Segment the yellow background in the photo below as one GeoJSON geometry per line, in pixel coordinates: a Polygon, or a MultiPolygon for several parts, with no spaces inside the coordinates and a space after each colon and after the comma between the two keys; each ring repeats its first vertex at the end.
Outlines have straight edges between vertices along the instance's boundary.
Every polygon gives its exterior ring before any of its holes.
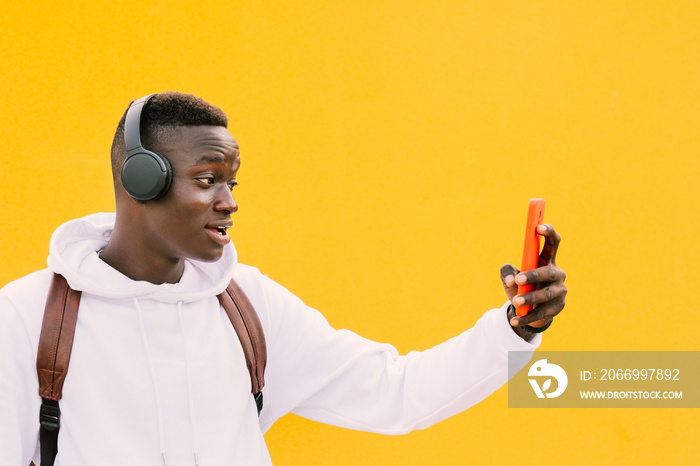
{"type": "MultiPolygon", "coordinates": [[[[49,236],[60,223],[92,212],[114,210],[108,152],[116,123],[131,99],[169,89],[191,92],[225,109],[243,152],[234,239],[242,262],[255,265],[324,313],[334,326],[349,328],[372,339],[394,343],[402,352],[427,348],[471,326],[484,310],[504,302],[498,271],[502,263],[519,261],[528,198],[547,198],[545,218],[563,235],[558,264],[568,272],[568,306],[545,336],[543,350],[698,350],[698,290],[699,247],[700,4],[694,1],[364,1],[63,1],[4,2],[1,18],[0,167],[0,284],[45,266],[49,236]]],[[[538,464],[686,464],[699,461],[697,409],[508,410],[506,387],[483,403],[432,428],[400,437],[385,437],[314,424],[290,415],[266,434],[275,465],[439,465],[527,463],[538,464]]]]}

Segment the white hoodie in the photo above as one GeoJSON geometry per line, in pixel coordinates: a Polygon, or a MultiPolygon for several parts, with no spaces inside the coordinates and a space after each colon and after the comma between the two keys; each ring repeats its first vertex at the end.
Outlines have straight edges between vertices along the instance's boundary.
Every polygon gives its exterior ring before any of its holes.
{"type": "Polygon", "coordinates": [[[538,335],[528,344],[510,330],[504,307],[488,311],[470,330],[431,349],[399,356],[394,346],[369,341],[349,331],[332,329],[322,315],[254,268],[237,264],[234,246],[228,245],[221,260],[214,263],[187,261],[180,283],[156,285],[127,278],[99,259],[96,252],[107,244],[114,222],[114,214],[96,214],[61,225],[51,238],[48,268],[6,285],[0,292],[0,465],[27,466],[32,459],[38,465],[39,397],[35,361],[46,296],[52,272],[61,273],[82,296],[70,365],[61,398],[61,425],[56,466],[168,465],[175,466],[271,465],[263,434],[278,418],[290,412],[325,423],[386,434],[398,434],[430,426],[481,401],[507,381],[508,351],[534,351],[542,338],[538,335]],[[258,418],[242,349],[230,321],[215,296],[226,288],[231,275],[242,286],[261,318],[268,349],[263,411],[258,418]]]}

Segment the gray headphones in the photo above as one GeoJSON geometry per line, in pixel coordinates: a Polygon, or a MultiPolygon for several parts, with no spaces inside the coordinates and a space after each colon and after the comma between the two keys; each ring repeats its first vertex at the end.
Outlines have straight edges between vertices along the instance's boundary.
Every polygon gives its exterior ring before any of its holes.
{"type": "Polygon", "coordinates": [[[122,166],[121,173],[121,178],[124,189],[132,198],[142,201],[154,200],[164,195],[168,190],[172,181],[172,169],[168,160],[162,154],[146,149],[142,145],[140,132],[141,114],[143,109],[148,101],[157,94],[150,94],[133,102],[127,111],[124,134],[127,156],[122,166]]]}

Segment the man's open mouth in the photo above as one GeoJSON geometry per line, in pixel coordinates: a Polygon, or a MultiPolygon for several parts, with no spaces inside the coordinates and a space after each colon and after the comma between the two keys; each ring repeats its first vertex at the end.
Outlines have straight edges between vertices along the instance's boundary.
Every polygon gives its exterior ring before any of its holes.
{"type": "Polygon", "coordinates": [[[210,231],[213,235],[224,237],[227,237],[227,230],[231,227],[227,226],[223,225],[224,226],[208,226],[207,225],[206,230],[210,231]]]}

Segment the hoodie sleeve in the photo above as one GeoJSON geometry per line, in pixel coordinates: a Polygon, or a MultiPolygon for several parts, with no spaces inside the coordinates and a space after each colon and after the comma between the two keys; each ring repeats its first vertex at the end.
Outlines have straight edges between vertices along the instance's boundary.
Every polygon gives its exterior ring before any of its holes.
{"type": "Polygon", "coordinates": [[[27,465],[32,461],[38,442],[40,397],[38,397],[38,382],[36,374],[36,357],[30,334],[22,317],[18,310],[4,293],[0,292],[0,465],[27,465]]]}
{"type": "Polygon", "coordinates": [[[534,351],[541,341],[540,335],[526,343],[509,328],[505,306],[489,311],[479,319],[473,328],[429,350],[400,355],[393,346],[370,341],[350,331],[333,329],[319,312],[310,308],[281,286],[264,277],[268,360],[266,373],[265,406],[260,420],[263,430],[267,430],[275,420],[289,412],[317,421],[342,427],[385,434],[402,434],[415,429],[422,429],[460,412],[481,401],[507,382],[508,376],[508,351],[534,351]]]}

